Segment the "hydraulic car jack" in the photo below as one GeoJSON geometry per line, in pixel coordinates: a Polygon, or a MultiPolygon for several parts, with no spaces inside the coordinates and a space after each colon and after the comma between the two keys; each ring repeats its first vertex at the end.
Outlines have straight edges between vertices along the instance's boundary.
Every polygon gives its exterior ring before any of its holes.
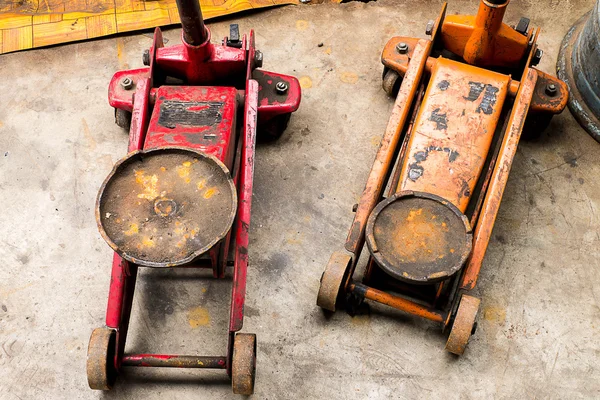
{"type": "Polygon", "coordinates": [[[383,90],[397,98],[363,193],[355,210],[355,216],[343,250],[333,254],[322,277],[317,303],[322,308],[335,311],[337,304],[344,303],[352,315],[366,298],[436,322],[449,332],[446,350],[461,355],[474,329],[480,300],[468,293],[475,287],[520,137],[539,135],[554,114],[561,113],[567,102],[567,87],[562,81],[534,68],[542,54],[536,43],[540,29],[529,28],[529,19],[522,18],[514,28],[501,22],[509,0],[481,0],[477,16],[447,15],[445,3],[437,20],[428,22],[426,31],[431,40],[394,36],[383,49],[383,90]],[[370,253],[362,282],[354,280],[354,274],[365,240],[370,253]]]}
{"type": "Polygon", "coordinates": [[[102,236],[115,252],[114,256],[105,327],[93,330],[88,350],[87,373],[90,388],[109,390],[123,367],[167,367],[224,369],[232,379],[233,392],[250,395],[254,388],[256,344],[255,334],[239,333],[243,323],[248,257],[248,243],[256,137],[277,138],[285,130],[291,114],[298,108],[301,96],[299,83],[296,78],[262,70],[262,54],[255,48],[254,33],[240,37],[238,25],[231,25],[230,34],[221,45],[210,44],[210,32],[204,24],[198,0],[177,0],[183,31],[183,44],[165,48],[160,28],[155,30],[152,46],[144,54],[145,68],[117,72],[109,84],[109,104],[114,107],[117,124],[129,129],[128,155],[118,162],[100,189],[96,206],[96,218],[102,236]],[[234,266],[227,348],[224,356],[124,354],[138,267],[178,267],[211,268],[215,278],[224,278],[227,266],[234,266]]]}

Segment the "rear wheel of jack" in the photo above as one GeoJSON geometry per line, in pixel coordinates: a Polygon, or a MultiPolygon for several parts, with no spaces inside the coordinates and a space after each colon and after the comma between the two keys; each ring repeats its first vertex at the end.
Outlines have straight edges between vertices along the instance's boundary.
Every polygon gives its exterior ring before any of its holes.
{"type": "Polygon", "coordinates": [[[97,390],[110,390],[116,381],[117,376],[117,372],[114,364],[116,351],[116,330],[107,327],[95,328],[91,335],[88,349],[86,367],[89,388],[97,390]]]}
{"type": "Polygon", "coordinates": [[[237,333],[234,340],[232,363],[232,389],[235,394],[252,395],[254,391],[256,364],[256,334],[237,333]]]}
{"type": "Polygon", "coordinates": [[[345,294],[343,290],[343,285],[349,271],[352,258],[350,254],[343,252],[334,252],[331,257],[321,278],[317,301],[317,305],[322,308],[333,312],[336,311],[336,306],[341,297],[345,294]]]}
{"type": "Polygon", "coordinates": [[[386,94],[391,97],[395,97],[398,93],[402,80],[401,76],[395,71],[390,69],[386,69],[388,70],[384,72],[382,83],[382,87],[386,94]]]}
{"type": "Polygon", "coordinates": [[[116,125],[128,131],[130,130],[131,121],[132,117],[132,113],[129,111],[124,110],[116,108],[115,109],[115,121],[116,125]]]}
{"type": "Polygon", "coordinates": [[[476,319],[480,303],[480,299],[467,295],[463,294],[460,300],[459,306],[455,316],[449,336],[445,347],[447,351],[457,355],[462,355],[468,343],[470,337],[474,332],[476,319]]]}

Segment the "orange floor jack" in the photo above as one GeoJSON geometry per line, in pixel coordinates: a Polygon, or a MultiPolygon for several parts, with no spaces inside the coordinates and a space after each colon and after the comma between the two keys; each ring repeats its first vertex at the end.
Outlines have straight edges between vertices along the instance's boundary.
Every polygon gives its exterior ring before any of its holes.
{"type": "Polygon", "coordinates": [[[502,22],[509,0],[481,0],[477,16],[447,15],[445,3],[437,20],[428,22],[426,31],[431,40],[396,36],[388,41],[382,53],[384,92],[396,97],[391,116],[360,200],[343,251],[334,252],[322,276],[317,302],[321,308],[332,311],[343,304],[352,316],[365,299],[376,302],[437,322],[449,333],[445,349],[457,355],[463,354],[470,337],[475,331],[480,300],[471,294],[476,284],[520,137],[538,137],[554,115],[563,111],[568,99],[567,87],[562,81],[535,68],[543,54],[536,43],[540,29],[529,28],[529,20],[523,17],[514,28],[502,22]],[[353,278],[365,240],[370,252],[362,282],[353,278]]]}

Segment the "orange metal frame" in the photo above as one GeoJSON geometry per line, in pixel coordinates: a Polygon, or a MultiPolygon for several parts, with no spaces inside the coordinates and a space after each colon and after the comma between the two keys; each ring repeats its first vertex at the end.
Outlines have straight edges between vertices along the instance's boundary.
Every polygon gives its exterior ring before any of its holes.
{"type": "Polygon", "coordinates": [[[461,296],[475,287],[527,115],[560,113],[566,106],[568,95],[566,85],[561,81],[532,67],[539,29],[528,29],[524,35],[502,22],[508,0],[500,5],[481,0],[477,16],[446,15],[446,3],[433,26],[431,40],[396,36],[389,40],[382,53],[382,62],[387,70],[395,71],[403,78],[390,117],[345,244],[345,249],[351,256],[340,290],[342,294],[375,301],[442,324],[445,329],[452,324],[461,296]],[[428,287],[412,285],[394,280],[380,271],[370,256],[362,283],[352,279],[365,241],[365,227],[370,214],[383,197],[385,187],[389,187],[388,196],[398,191],[411,190],[437,194],[451,202],[469,216],[474,233],[472,250],[462,270],[451,278],[428,287]],[[471,76],[476,76],[479,82],[494,88],[495,109],[481,112],[465,97],[463,102],[457,93],[444,92],[447,81],[463,89],[469,85],[471,76]],[[432,125],[431,113],[444,106],[448,113],[464,112],[453,116],[452,123],[466,126],[441,131],[432,125]],[[427,179],[414,179],[415,150],[437,154],[427,159],[427,167],[419,169],[418,174],[429,174],[427,179]],[[450,173],[448,160],[454,151],[468,155],[470,163],[453,165],[450,173]],[[457,61],[440,56],[442,48],[455,54],[457,61]],[[442,140],[456,144],[452,149],[435,147],[442,140]],[[554,85],[555,93],[548,94],[548,85],[554,85]],[[377,287],[371,284],[377,280],[385,282],[377,287]]]}

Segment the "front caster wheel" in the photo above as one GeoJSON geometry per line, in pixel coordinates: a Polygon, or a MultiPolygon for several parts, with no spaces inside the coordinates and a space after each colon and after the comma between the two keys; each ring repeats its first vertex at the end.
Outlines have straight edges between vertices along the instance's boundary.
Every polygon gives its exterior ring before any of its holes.
{"type": "Polygon", "coordinates": [[[317,305],[322,308],[333,312],[336,311],[336,305],[341,297],[345,294],[342,287],[349,271],[352,259],[350,254],[343,252],[334,252],[331,257],[325,270],[321,278],[317,301],[317,305]]]}
{"type": "Polygon", "coordinates": [[[480,299],[467,295],[462,294],[460,301],[445,348],[450,352],[457,355],[462,355],[466,347],[470,337],[474,332],[476,319],[480,303],[480,299]]]}
{"type": "Polygon", "coordinates": [[[235,335],[233,350],[232,367],[232,389],[235,394],[252,395],[254,391],[256,364],[256,334],[239,333],[235,335]]]}
{"type": "Polygon", "coordinates": [[[96,390],[110,390],[117,378],[117,372],[114,364],[116,349],[116,330],[106,327],[101,328],[96,328],[92,333],[88,348],[86,369],[89,387],[96,390]]]}
{"type": "Polygon", "coordinates": [[[116,108],[115,109],[115,121],[116,125],[128,131],[130,130],[131,121],[132,117],[132,112],[116,108]]]}
{"type": "Polygon", "coordinates": [[[386,94],[391,97],[396,97],[399,91],[402,80],[401,76],[395,70],[387,69],[384,73],[382,83],[382,87],[386,94]]]}
{"type": "Polygon", "coordinates": [[[284,114],[278,115],[267,121],[259,125],[257,129],[257,135],[259,140],[265,142],[275,141],[280,138],[286,129],[289,123],[291,117],[291,113],[284,114]]]}

